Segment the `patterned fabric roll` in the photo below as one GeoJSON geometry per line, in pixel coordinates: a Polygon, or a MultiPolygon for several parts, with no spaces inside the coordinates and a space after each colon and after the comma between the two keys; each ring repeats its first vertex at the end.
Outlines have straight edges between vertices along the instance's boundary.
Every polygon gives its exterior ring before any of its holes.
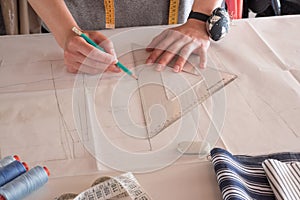
{"type": "Polygon", "coordinates": [[[300,161],[300,153],[279,153],[266,155],[256,156],[237,155],[233,155],[227,151],[223,149],[217,148],[211,149],[212,162],[214,166],[215,171],[219,186],[224,200],[274,200],[276,199],[272,190],[269,183],[264,170],[262,166],[262,162],[268,159],[275,159],[285,163],[288,162],[300,161]]]}
{"type": "Polygon", "coordinates": [[[278,200],[299,200],[300,198],[300,162],[298,162],[284,163],[277,160],[271,159],[267,159],[269,160],[264,161],[262,165],[264,169],[272,189],[273,190],[275,195],[278,200]]]}

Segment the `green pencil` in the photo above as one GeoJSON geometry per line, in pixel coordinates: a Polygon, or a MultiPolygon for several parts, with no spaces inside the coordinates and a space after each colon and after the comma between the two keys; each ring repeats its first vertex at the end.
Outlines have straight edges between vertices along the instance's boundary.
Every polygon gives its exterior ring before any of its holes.
{"type": "MultiPolygon", "coordinates": [[[[105,52],[105,50],[97,44],[85,34],[80,31],[80,30],[75,27],[73,27],[72,30],[74,32],[81,37],[87,42],[98,49],[104,52],[105,52]]],[[[121,63],[119,61],[115,64],[126,73],[132,77],[137,80],[137,77],[126,67],[121,63]]]]}

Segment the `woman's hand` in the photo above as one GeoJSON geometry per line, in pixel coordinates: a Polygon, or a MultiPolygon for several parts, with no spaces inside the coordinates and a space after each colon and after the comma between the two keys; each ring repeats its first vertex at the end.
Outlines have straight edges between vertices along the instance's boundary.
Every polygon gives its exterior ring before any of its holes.
{"type": "Polygon", "coordinates": [[[79,36],[75,35],[74,33],[70,33],[65,42],[64,51],[64,61],[66,68],[67,66],[67,71],[74,73],[81,72],[91,74],[97,74],[105,71],[118,72],[122,71],[115,64],[117,61],[116,55],[111,41],[107,39],[104,35],[97,31],[84,31],[84,33],[103,48],[106,52],[100,50],[87,43],[84,39],[79,36]]]}
{"type": "Polygon", "coordinates": [[[175,72],[179,72],[183,70],[184,65],[191,54],[194,53],[200,56],[200,61],[199,68],[206,68],[207,58],[207,51],[210,45],[209,37],[206,30],[206,26],[205,22],[193,19],[189,19],[186,23],[180,26],[163,31],[160,35],[156,36],[148,46],[146,51],[152,51],[146,62],[147,63],[152,63],[156,62],[159,64],[155,70],[161,71],[173,58],[177,57],[173,70],[175,72]]]}

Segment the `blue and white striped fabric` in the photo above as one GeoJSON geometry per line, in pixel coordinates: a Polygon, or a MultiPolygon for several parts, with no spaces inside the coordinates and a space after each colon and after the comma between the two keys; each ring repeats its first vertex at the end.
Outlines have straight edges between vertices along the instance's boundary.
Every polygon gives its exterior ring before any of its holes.
{"type": "Polygon", "coordinates": [[[284,163],[277,160],[271,159],[267,159],[269,160],[264,161],[262,165],[264,169],[272,189],[277,199],[278,200],[300,200],[300,162],[298,162],[284,163]]]}
{"type": "Polygon", "coordinates": [[[233,155],[227,151],[223,149],[217,148],[211,149],[212,162],[214,166],[215,171],[219,186],[224,200],[274,200],[276,199],[272,190],[270,186],[264,170],[262,166],[262,162],[268,159],[275,159],[284,162],[300,161],[300,153],[279,153],[266,155],[256,156],[237,155],[233,155]]]}

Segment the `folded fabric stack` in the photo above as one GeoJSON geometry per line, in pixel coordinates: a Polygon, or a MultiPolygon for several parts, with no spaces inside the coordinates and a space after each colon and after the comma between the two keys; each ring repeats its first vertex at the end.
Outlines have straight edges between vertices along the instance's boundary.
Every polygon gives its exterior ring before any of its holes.
{"type": "Polygon", "coordinates": [[[224,200],[251,200],[255,199],[260,200],[276,200],[274,199],[282,200],[300,200],[300,153],[277,153],[273,154],[256,156],[238,155],[234,155],[223,149],[215,148],[211,150],[211,156],[219,186],[224,200]]]}

